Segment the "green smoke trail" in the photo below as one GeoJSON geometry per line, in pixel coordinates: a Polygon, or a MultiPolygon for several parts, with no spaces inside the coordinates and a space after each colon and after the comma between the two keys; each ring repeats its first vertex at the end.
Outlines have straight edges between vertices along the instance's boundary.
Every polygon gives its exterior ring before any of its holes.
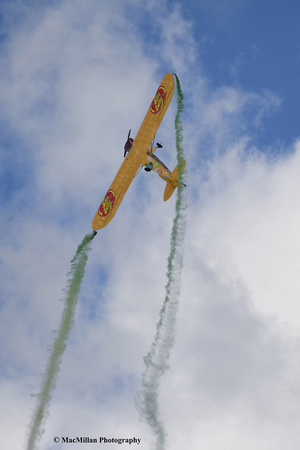
{"type": "MultiPolygon", "coordinates": [[[[146,368],[142,378],[142,388],[137,394],[135,400],[142,419],[147,422],[156,439],[155,444],[155,450],[163,450],[165,447],[167,434],[165,430],[164,425],[159,416],[158,393],[160,379],[168,368],[168,362],[175,338],[176,312],[177,314],[180,292],[180,281],[183,262],[183,246],[186,223],[186,213],[187,203],[183,185],[180,185],[177,190],[176,206],[170,242],[170,253],[168,259],[166,294],[162,307],[160,311],[159,320],[156,326],[156,333],[149,352],[144,358],[146,368]]],[[[177,97],[177,110],[175,122],[177,158],[179,168],[184,158],[183,141],[183,129],[181,119],[181,114],[184,108],[183,101],[183,96],[178,77],[174,74],[176,79],[177,97]]],[[[183,182],[185,176],[179,169],[179,180],[183,182]]]]}
{"type": "Polygon", "coordinates": [[[32,450],[37,449],[37,445],[44,432],[43,426],[47,415],[52,393],[55,387],[57,377],[62,357],[66,347],[66,343],[74,322],[75,309],[86,265],[88,258],[89,244],[97,233],[95,231],[86,236],[78,247],[75,255],[71,262],[71,269],[69,273],[68,285],[65,291],[66,293],[60,326],[55,339],[53,345],[49,359],[47,363],[41,386],[41,390],[37,397],[37,403],[32,417],[27,446],[27,450],[32,450]]]}

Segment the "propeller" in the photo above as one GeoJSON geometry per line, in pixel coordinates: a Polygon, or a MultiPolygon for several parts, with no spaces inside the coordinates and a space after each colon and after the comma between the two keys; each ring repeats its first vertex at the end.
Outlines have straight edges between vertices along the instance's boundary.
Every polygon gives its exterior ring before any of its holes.
{"type": "Polygon", "coordinates": [[[131,130],[130,128],[129,131],[127,141],[125,144],[124,149],[124,159],[126,155],[127,152],[128,154],[130,150],[132,145],[133,140],[134,139],[130,138],[131,130]]]}

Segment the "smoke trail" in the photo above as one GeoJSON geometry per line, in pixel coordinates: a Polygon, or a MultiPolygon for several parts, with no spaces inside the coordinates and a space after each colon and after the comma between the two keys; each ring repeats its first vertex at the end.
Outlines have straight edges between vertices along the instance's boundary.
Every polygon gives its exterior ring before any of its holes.
{"type": "Polygon", "coordinates": [[[37,449],[37,445],[44,432],[43,426],[47,415],[52,393],[55,387],[57,377],[62,357],[66,347],[66,343],[74,322],[74,315],[83,276],[88,257],[88,252],[90,249],[89,244],[98,233],[94,232],[86,236],[78,247],[75,255],[71,262],[71,269],[68,275],[70,276],[66,290],[66,296],[64,302],[64,308],[60,325],[49,359],[47,363],[41,386],[41,390],[37,397],[37,403],[31,421],[27,446],[27,450],[32,450],[37,449]]]}
{"type": "MultiPolygon", "coordinates": [[[[168,259],[166,294],[160,313],[158,322],[156,326],[156,333],[149,352],[144,358],[146,368],[142,378],[142,388],[137,394],[135,400],[142,419],[148,423],[152,432],[156,438],[155,445],[155,450],[164,450],[167,436],[163,423],[159,417],[158,392],[160,378],[168,368],[168,362],[175,337],[176,316],[180,293],[180,280],[183,263],[183,246],[186,223],[186,213],[187,203],[184,188],[181,184],[177,189],[176,208],[171,235],[170,244],[170,253],[168,259]]],[[[177,159],[179,167],[183,160],[184,152],[182,145],[183,141],[183,129],[181,119],[181,114],[184,108],[183,101],[183,97],[178,77],[174,74],[176,79],[177,97],[177,112],[175,120],[177,159]]],[[[179,180],[183,181],[184,175],[179,175],[179,180]]]]}

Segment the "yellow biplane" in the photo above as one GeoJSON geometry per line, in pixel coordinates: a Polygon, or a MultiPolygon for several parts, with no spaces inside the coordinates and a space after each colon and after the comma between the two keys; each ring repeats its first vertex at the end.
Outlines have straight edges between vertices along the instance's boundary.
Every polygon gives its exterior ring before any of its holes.
{"type": "Polygon", "coordinates": [[[161,144],[155,144],[157,145],[154,149],[152,143],[154,141],[156,133],[167,109],[172,99],[174,91],[174,78],[172,74],[168,72],[163,79],[152,101],[135,139],[131,138],[129,132],[127,141],[124,147],[124,160],[120,168],[95,215],[92,224],[93,230],[99,230],[108,224],[114,216],[124,197],[133,179],[139,170],[144,167],[146,171],[156,171],[160,177],[167,182],[164,193],[164,201],[168,200],[176,188],[181,183],[178,179],[178,170],[181,174],[185,167],[185,161],[183,161],[171,172],[159,158],[154,153],[157,148],[162,148],[161,144]]]}

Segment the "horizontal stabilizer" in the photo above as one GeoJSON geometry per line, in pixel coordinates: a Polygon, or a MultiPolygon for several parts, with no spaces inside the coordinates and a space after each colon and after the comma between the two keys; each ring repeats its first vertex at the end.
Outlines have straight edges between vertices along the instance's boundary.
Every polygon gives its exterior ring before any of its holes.
{"type": "Polygon", "coordinates": [[[184,171],[186,162],[183,159],[177,166],[173,171],[171,174],[171,179],[167,183],[164,193],[164,198],[163,196],[164,201],[167,201],[172,195],[176,188],[177,187],[178,187],[180,183],[178,179],[178,169],[179,169],[181,174],[184,171]]]}

